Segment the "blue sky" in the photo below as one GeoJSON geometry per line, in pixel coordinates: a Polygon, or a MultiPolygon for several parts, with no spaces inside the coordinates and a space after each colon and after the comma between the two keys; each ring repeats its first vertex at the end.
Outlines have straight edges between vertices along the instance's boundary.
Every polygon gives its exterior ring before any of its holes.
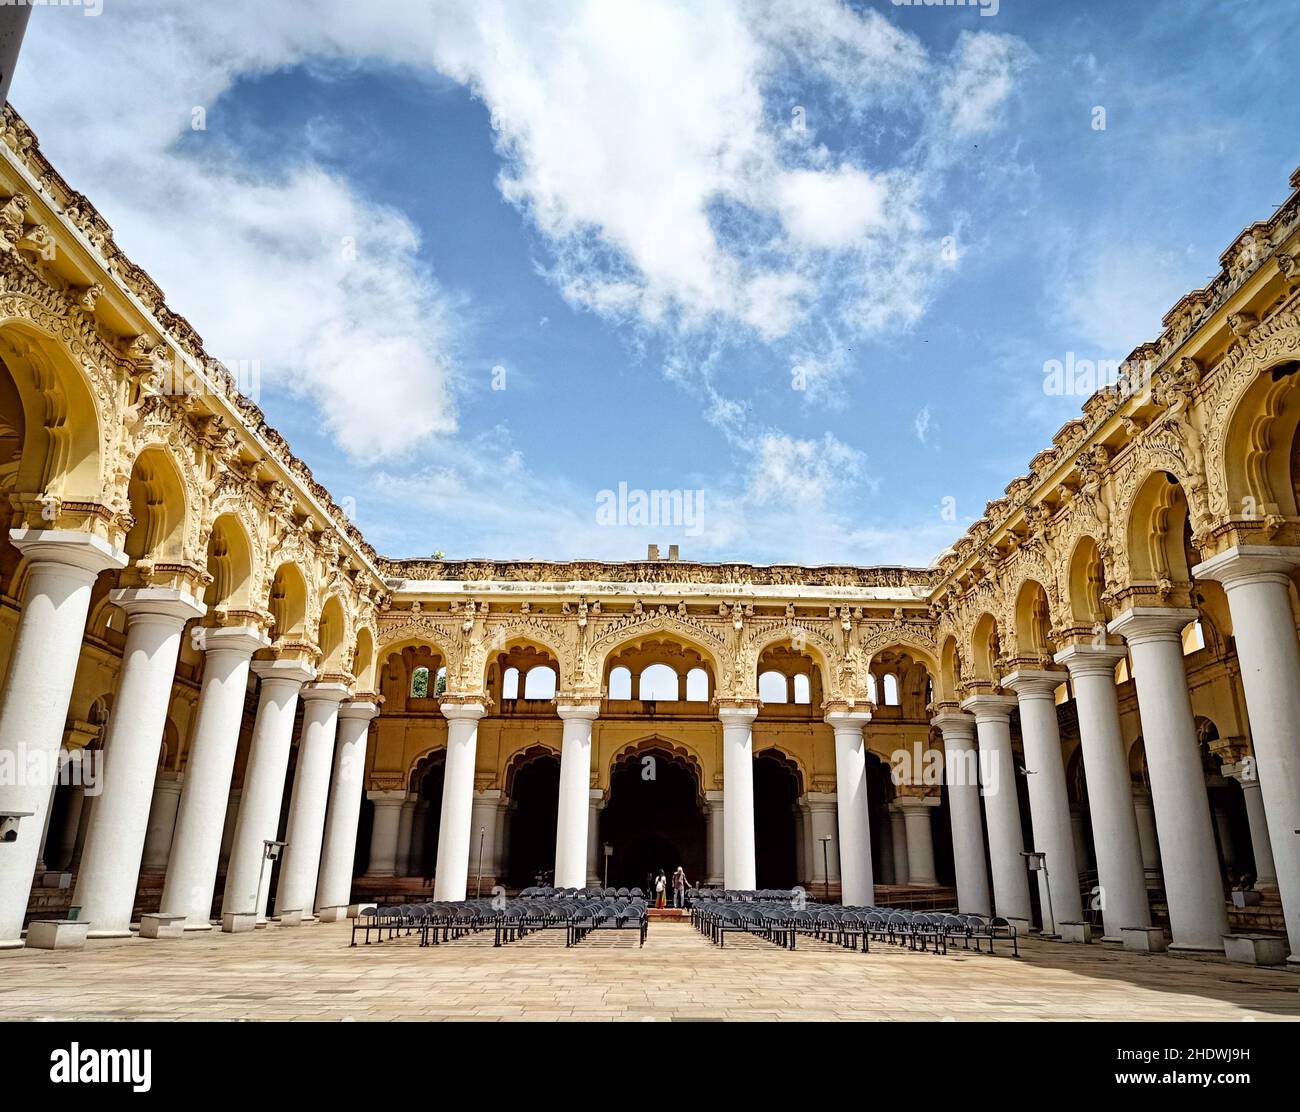
{"type": "Polygon", "coordinates": [[[107,0],[99,17],[55,8],[34,12],[10,97],[74,187],[86,192],[218,358],[259,368],[261,406],[382,553],[393,555],[640,558],[647,543],[680,543],[685,557],[780,562],[929,563],[1078,411],[1083,398],[1045,396],[1042,367],[1051,359],[1123,359],[1181,294],[1216,273],[1218,255],[1245,224],[1272,214],[1300,157],[1288,49],[1300,25],[1295,3],[1001,1],[995,16],[967,7],[800,0],[691,3],[312,3],[192,5],[107,0]],[[699,519],[643,526],[600,521],[599,492],[626,487],[703,492],[699,519]]]}

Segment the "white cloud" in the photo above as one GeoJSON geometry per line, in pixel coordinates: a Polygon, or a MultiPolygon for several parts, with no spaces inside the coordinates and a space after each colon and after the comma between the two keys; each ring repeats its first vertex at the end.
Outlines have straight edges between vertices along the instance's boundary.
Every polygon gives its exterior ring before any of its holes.
{"type": "Polygon", "coordinates": [[[918,441],[923,444],[927,444],[932,425],[932,415],[929,405],[925,405],[916,415],[913,421],[913,430],[918,441]]]}

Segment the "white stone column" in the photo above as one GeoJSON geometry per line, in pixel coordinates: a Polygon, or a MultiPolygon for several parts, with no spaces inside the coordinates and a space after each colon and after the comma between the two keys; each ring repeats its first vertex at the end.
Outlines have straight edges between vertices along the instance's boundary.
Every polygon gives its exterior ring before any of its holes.
{"type": "Polygon", "coordinates": [[[821,897],[821,888],[826,885],[835,885],[841,882],[841,869],[836,797],[833,793],[807,792],[804,798],[807,804],[810,818],[814,891],[809,894],[821,897]]]}
{"type": "Polygon", "coordinates": [[[154,873],[166,871],[175,833],[177,814],[184,778],[176,772],[160,772],[155,780],[142,855],[141,872],[154,873]]]}
{"type": "Polygon", "coordinates": [[[1058,923],[1083,921],[1075,844],[1054,694],[1067,677],[1063,672],[1021,669],[1002,679],[1003,686],[1016,692],[1019,708],[1035,851],[1045,854],[1046,874],[1038,872],[1040,908],[1045,928],[1059,934],[1058,923]]]}
{"type": "Polygon", "coordinates": [[[797,805],[802,832],[803,862],[803,873],[807,884],[811,886],[815,881],[817,874],[815,840],[813,834],[813,822],[811,808],[805,795],[798,800],[797,805]]]}
{"type": "Polygon", "coordinates": [[[1181,630],[1198,616],[1196,611],[1153,607],[1133,607],[1110,622],[1109,631],[1124,637],[1129,645],[1163,865],[1174,949],[1222,950],[1227,918],[1201,756],[1185,677],[1181,630]]]}
{"type": "Polygon", "coordinates": [[[215,885],[230,796],[230,790],[248,686],[249,667],[253,653],[269,645],[269,639],[256,626],[234,626],[222,628],[202,628],[201,645],[204,652],[202,683],[186,777],[179,802],[175,832],[160,908],[164,914],[185,916],[185,930],[210,930],[215,885]]]}
{"type": "Polygon", "coordinates": [[[0,759],[28,772],[15,778],[0,777],[0,810],[28,815],[19,820],[16,841],[0,847],[0,949],[21,946],[21,933],[55,776],[94,581],[101,571],[125,565],[126,556],[98,538],[78,531],[13,529],[8,536],[28,561],[27,584],[0,699],[0,759]],[[33,766],[49,770],[49,776],[30,776],[33,766]]]}
{"type": "Polygon", "coordinates": [[[588,796],[589,807],[587,829],[587,868],[586,887],[603,886],[603,852],[598,830],[599,814],[604,806],[604,792],[598,789],[590,789],[588,796]]]}
{"type": "Polygon", "coordinates": [[[599,703],[582,704],[559,702],[556,710],[563,721],[561,763],[559,780],[554,881],[556,888],[581,888],[586,887],[590,798],[592,725],[599,712],[599,703]]]}
{"type": "Polygon", "coordinates": [[[882,885],[893,886],[896,882],[894,871],[892,825],[887,804],[878,813],[878,828],[880,847],[879,857],[881,865],[880,872],[880,880],[882,885]]]}
{"type": "Polygon", "coordinates": [[[748,891],[756,889],[756,858],[754,820],[752,724],[757,714],[757,707],[744,705],[725,705],[718,708],[723,727],[724,857],[725,887],[730,890],[748,891]]]}
{"type": "Polygon", "coordinates": [[[279,873],[275,906],[277,915],[300,910],[304,920],[314,919],[314,904],[320,865],[340,703],[349,695],[347,685],[337,682],[318,682],[303,686],[300,696],[304,706],[303,722],[285,837],[285,845],[279,873]]]}
{"type": "Polygon", "coordinates": [[[979,799],[979,775],[975,720],[971,715],[962,713],[944,713],[936,716],[931,723],[942,731],[945,753],[945,770],[959,912],[987,916],[992,913],[984,842],[984,828],[979,799]]]}
{"type": "Polygon", "coordinates": [[[403,789],[390,790],[376,790],[367,792],[367,797],[374,805],[369,865],[365,875],[369,877],[390,877],[396,875],[398,844],[401,811],[408,798],[408,793],[403,789]]]}
{"type": "Polygon", "coordinates": [[[443,702],[441,709],[449,724],[434,892],[434,900],[459,901],[466,899],[473,803],[478,720],[487,712],[482,702],[443,702]]]}
{"type": "Polygon", "coordinates": [[[499,883],[503,883],[507,873],[509,857],[508,848],[509,817],[512,803],[504,794],[498,803],[495,821],[493,872],[499,883]]]}
{"type": "Polygon", "coordinates": [[[492,869],[492,864],[495,854],[494,840],[496,828],[496,818],[502,794],[499,789],[488,789],[483,791],[475,791],[473,801],[467,884],[467,894],[470,888],[477,892],[480,887],[478,880],[481,861],[483,884],[488,886],[482,890],[484,894],[490,894],[490,887],[494,880],[492,869]]]}
{"type": "Polygon", "coordinates": [[[399,813],[399,821],[396,847],[395,876],[404,877],[412,875],[411,861],[412,837],[415,810],[419,797],[416,792],[409,792],[399,813]]]}
{"type": "Polygon", "coordinates": [[[996,915],[1016,922],[1019,928],[1027,930],[1032,920],[1032,914],[1026,862],[1022,855],[1024,845],[1009,722],[1010,712],[1018,705],[1014,698],[980,693],[965,700],[960,707],[975,716],[992,871],[994,911],[996,915]]]}
{"type": "Polygon", "coordinates": [[[230,855],[233,847],[234,835],[242,792],[242,788],[232,788],[226,803],[218,861],[219,871],[228,867],[230,855]]]}
{"type": "Polygon", "coordinates": [[[1192,569],[1195,577],[1219,580],[1227,595],[1251,730],[1252,743],[1289,940],[1291,963],[1300,962],[1300,835],[1300,722],[1300,644],[1290,605],[1290,571],[1300,564],[1300,548],[1240,545],[1216,556],[1192,569]]]}
{"type": "Polygon", "coordinates": [[[851,906],[870,906],[874,904],[874,890],[864,727],[871,717],[868,711],[833,711],[824,717],[833,730],[835,738],[838,836],[840,851],[841,903],[851,906]]]}
{"type": "Polygon", "coordinates": [[[940,800],[934,795],[900,794],[896,801],[904,819],[906,830],[906,849],[908,857],[908,885],[914,887],[934,887],[938,885],[934,857],[931,811],[939,806],[940,800]]]}
{"type": "Polygon", "coordinates": [[[365,766],[369,723],[380,712],[376,701],[360,699],[343,703],[338,709],[333,771],[331,779],[316,899],[316,905],[322,921],[334,921],[345,917],[350,903],[365,766]]]}
{"type": "Polygon", "coordinates": [[[1086,836],[1086,824],[1082,806],[1076,803],[1070,806],[1070,819],[1076,862],[1081,874],[1089,870],[1090,866],[1086,836]]]}
{"type": "Polygon", "coordinates": [[[252,670],[260,679],[259,703],[244,776],[222,902],[222,914],[256,912],[257,922],[265,923],[266,893],[272,865],[265,860],[265,842],[277,840],[283,793],[292,744],[292,732],[301,687],[316,676],[313,667],[294,658],[253,662],[252,670]]]}
{"type": "Polygon", "coordinates": [[[204,615],[207,608],[185,589],[145,587],[113,591],[109,598],[127,613],[127,629],[121,674],[105,738],[102,793],[94,807],[73,900],[82,909],[80,917],[91,924],[87,937],[128,937],[155,778],[183,628],[188,620],[204,615]]]}
{"type": "Polygon", "coordinates": [[[900,886],[908,885],[910,877],[906,822],[904,812],[896,802],[889,806],[889,817],[891,829],[891,845],[895,878],[894,883],[900,886]]]}
{"type": "Polygon", "coordinates": [[[1277,876],[1262,794],[1254,760],[1250,759],[1223,765],[1224,775],[1237,781],[1241,787],[1246,810],[1251,838],[1251,846],[1256,878],[1254,889],[1277,888],[1277,876]]]}
{"type": "Polygon", "coordinates": [[[82,817],[86,798],[84,786],[73,786],[70,790],[67,807],[59,839],[57,860],[54,866],[60,870],[66,870],[71,862],[82,817]]]}
{"type": "Polygon", "coordinates": [[[721,887],[725,885],[725,806],[724,793],[717,791],[707,791],[705,795],[707,814],[707,876],[705,884],[710,887],[721,887]]]}
{"type": "Polygon", "coordinates": [[[1158,837],[1151,794],[1147,790],[1134,786],[1130,792],[1138,830],[1141,860],[1146,884],[1151,887],[1164,887],[1158,837]]]}

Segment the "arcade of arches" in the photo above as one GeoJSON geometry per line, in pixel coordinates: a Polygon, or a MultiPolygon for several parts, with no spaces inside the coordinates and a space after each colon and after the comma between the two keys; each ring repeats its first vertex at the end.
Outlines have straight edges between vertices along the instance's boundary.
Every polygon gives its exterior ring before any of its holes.
{"type": "Polygon", "coordinates": [[[340,918],[357,895],[463,897],[477,886],[632,884],[681,863],[692,880],[739,889],[797,884],[868,904],[878,885],[945,890],[962,909],[1037,923],[1049,896],[1057,923],[1093,919],[1106,937],[1159,924],[1178,947],[1219,950],[1239,922],[1228,893],[1252,888],[1300,957],[1300,604],[1300,193],[1234,240],[1215,279],[1171,308],[1158,339],[1135,350],[1119,387],[1102,389],[930,568],[752,566],[679,561],[539,563],[381,559],[145,273],[121,254],[104,219],[47,163],[26,123],[6,108],[0,162],[0,475],[12,516],[0,550],[0,822],[0,945],[21,945],[25,923],[75,905],[95,936],[127,935],[142,912],[177,917],[189,929],[250,929],[261,916],[340,918]],[[1027,872],[1028,849],[1045,853],[1050,874],[1027,872]]]}

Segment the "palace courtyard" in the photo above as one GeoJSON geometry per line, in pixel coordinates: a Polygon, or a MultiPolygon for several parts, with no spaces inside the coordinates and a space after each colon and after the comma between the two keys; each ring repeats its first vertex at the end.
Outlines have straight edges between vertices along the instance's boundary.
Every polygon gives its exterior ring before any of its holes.
{"type": "Polygon", "coordinates": [[[350,949],[348,922],[294,929],[272,926],[253,935],[205,933],[167,944],[136,939],[93,941],[76,954],[16,950],[0,953],[0,1009],[11,1019],[108,1020],[615,1020],[624,1021],[1049,1020],[1168,1020],[1267,1021],[1300,1019],[1300,993],[1293,973],[1231,965],[1221,958],[1129,954],[1112,948],[1024,940],[1021,958],[954,949],[944,956],[874,944],[868,955],[805,939],[793,953],[746,935],[731,936],[721,951],[685,922],[656,921],[642,950],[631,932],[597,932],[572,950],[554,933],[546,931],[497,950],[489,932],[422,949],[414,936],[350,949]]]}

